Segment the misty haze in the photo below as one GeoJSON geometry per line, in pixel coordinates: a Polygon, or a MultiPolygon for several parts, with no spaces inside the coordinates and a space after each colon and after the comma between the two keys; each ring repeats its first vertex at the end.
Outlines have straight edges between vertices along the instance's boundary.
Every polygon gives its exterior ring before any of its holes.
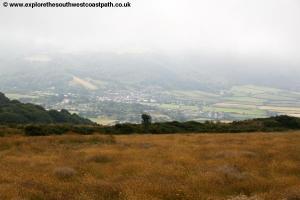
{"type": "Polygon", "coordinates": [[[234,1],[139,1],[134,3],[132,8],[104,9],[84,8],[86,9],[73,8],[9,9],[1,8],[0,56],[1,62],[0,89],[11,98],[42,105],[49,109],[60,109],[65,108],[102,124],[110,124],[128,122],[140,122],[139,114],[145,112],[151,113],[154,121],[219,120],[229,121],[286,114],[294,116],[300,116],[300,76],[299,5],[298,1],[234,1]]]}
{"type": "Polygon", "coordinates": [[[296,200],[300,199],[300,29],[300,0],[114,0],[110,2],[46,0],[39,1],[11,0],[1,0],[0,5],[0,172],[0,199],[91,200],[149,200],[296,200]]]}

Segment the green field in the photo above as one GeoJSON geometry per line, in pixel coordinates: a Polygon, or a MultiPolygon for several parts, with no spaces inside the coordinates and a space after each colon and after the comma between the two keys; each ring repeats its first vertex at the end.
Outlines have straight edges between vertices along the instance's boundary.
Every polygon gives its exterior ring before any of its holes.
{"type": "Polygon", "coordinates": [[[263,116],[267,115],[266,114],[264,110],[254,109],[250,109],[234,108],[218,107],[206,107],[205,106],[204,111],[223,112],[228,113],[232,113],[246,115],[263,116]]]}
{"type": "Polygon", "coordinates": [[[6,93],[6,96],[11,99],[18,99],[16,100],[21,99],[35,99],[39,97],[37,96],[25,94],[11,93],[6,93]]]}

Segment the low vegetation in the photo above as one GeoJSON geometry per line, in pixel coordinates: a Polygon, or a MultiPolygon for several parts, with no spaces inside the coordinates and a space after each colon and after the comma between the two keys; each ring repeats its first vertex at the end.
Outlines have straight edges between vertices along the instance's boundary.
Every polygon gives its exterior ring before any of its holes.
{"type": "Polygon", "coordinates": [[[17,135],[3,136],[0,141],[0,200],[18,199],[39,200],[102,200],[180,200],[184,199],[197,200],[296,200],[300,198],[300,131],[280,133],[225,134],[184,134],[162,135],[124,135],[120,136],[98,135],[79,135],[70,134],[58,136],[28,137],[17,135]]]}
{"type": "Polygon", "coordinates": [[[123,124],[117,124],[113,126],[89,125],[61,124],[30,124],[26,125],[8,124],[0,126],[0,136],[20,134],[30,136],[36,136],[59,135],[70,133],[77,133],[83,135],[90,135],[96,133],[106,134],[110,135],[127,134],[164,134],[187,133],[231,133],[254,132],[271,132],[275,131],[280,132],[294,130],[300,130],[300,119],[298,118],[287,116],[278,116],[276,117],[248,120],[229,123],[214,122],[208,121],[204,123],[189,121],[191,122],[171,122],[151,123],[151,118],[145,120],[140,124],[131,124],[127,123],[123,124]]]}

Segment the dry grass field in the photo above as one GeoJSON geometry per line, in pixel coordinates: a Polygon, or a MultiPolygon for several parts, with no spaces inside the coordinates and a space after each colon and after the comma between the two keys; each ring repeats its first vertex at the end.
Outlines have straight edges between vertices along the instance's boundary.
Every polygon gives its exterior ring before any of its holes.
{"type": "Polygon", "coordinates": [[[138,200],[177,200],[181,199],[206,200],[258,200],[262,199],[271,200],[300,200],[300,132],[291,132],[289,133],[218,134],[152,135],[109,136],[96,135],[88,136],[72,135],[41,137],[10,136],[0,137],[0,200],[28,200],[103,200],[115,200],[119,199],[138,200]]]}

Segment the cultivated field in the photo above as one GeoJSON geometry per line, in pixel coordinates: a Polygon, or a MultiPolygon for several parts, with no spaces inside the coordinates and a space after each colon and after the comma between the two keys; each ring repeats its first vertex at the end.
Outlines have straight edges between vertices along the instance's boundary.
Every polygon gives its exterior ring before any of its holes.
{"type": "Polygon", "coordinates": [[[300,200],[300,132],[283,133],[228,134],[152,135],[108,136],[95,135],[89,136],[70,135],[42,137],[34,137],[12,136],[0,137],[0,199],[31,200],[87,200],[92,199],[99,200],[103,199],[108,200],[122,199],[135,200],[157,199],[170,200],[184,199],[207,200],[256,200],[260,199],[273,200],[300,200]]]}

